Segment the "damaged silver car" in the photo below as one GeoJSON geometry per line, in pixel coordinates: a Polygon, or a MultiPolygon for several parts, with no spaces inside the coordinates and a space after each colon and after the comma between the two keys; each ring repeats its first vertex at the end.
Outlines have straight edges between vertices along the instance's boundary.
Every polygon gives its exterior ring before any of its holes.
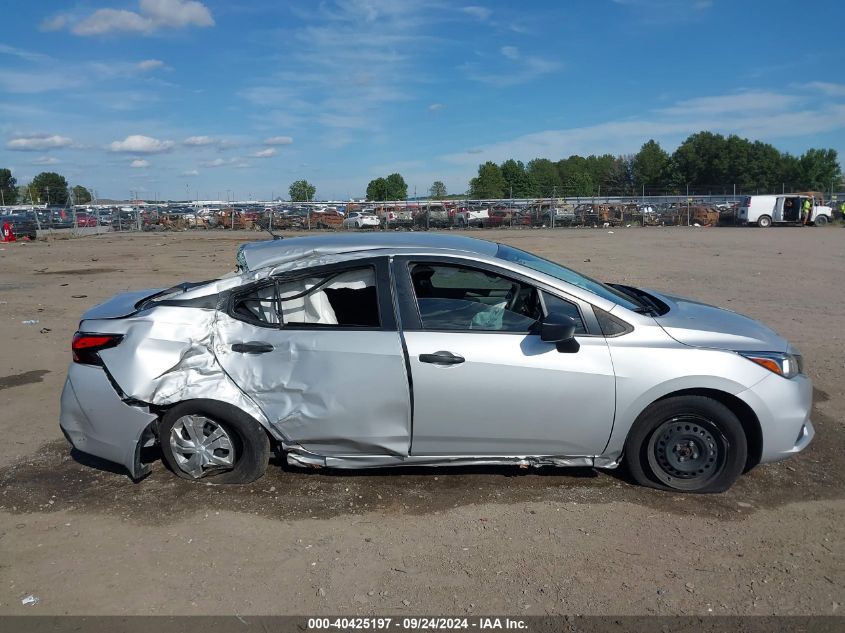
{"type": "Polygon", "coordinates": [[[637,483],[693,493],[725,491],[740,474],[759,463],[783,459],[804,449],[815,434],[809,417],[812,388],[797,351],[770,329],[742,315],[689,300],[628,286],[602,284],[558,264],[505,245],[464,237],[429,234],[360,234],[293,238],[246,244],[237,254],[238,272],[217,280],[119,295],[85,313],[72,343],[73,358],[62,397],[61,428],[76,449],[124,465],[136,480],[150,472],[141,449],[159,444],[166,465],[181,478],[243,484],[262,476],[273,448],[291,464],[315,467],[362,468],[415,465],[514,464],[614,468],[624,461],[637,483]]]}

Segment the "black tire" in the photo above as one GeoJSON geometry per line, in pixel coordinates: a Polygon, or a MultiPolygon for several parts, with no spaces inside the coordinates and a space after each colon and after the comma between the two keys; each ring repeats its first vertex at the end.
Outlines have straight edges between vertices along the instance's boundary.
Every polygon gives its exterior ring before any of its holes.
{"type": "Polygon", "coordinates": [[[236,407],[222,402],[207,400],[193,400],[183,402],[169,409],[162,418],[159,428],[159,437],[164,464],[176,475],[186,480],[222,484],[245,484],[253,482],[263,475],[268,465],[270,452],[270,442],[266,432],[255,419],[236,407]],[[234,447],[233,468],[217,472],[212,472],[196,478],[181,468],[171,446],[170,438],[174,426],[182,417],[196,415],[205,417],[220,425],[231,439],[234,447]]]}
{"type": "Polygon", "coordinates": [[[828,221],[828,219],[826,215],[819,215],[815,218],[814,223],[814,225],[819,227],[823,227],[827,225],[828,221]]]}
{"type": "Polygon", "coordinates": [[[763,215],[758,218],[757,225],[761,228],[767,228],[771,227],[772,223],[772,218],[767,215],[763,215]]]}
{"type": "Polygon", "coordinates": [[[625,446],[625,461],[631,475],[639,484],[659,489],[693,493],[715,493],[727,490],[744,470],[747,457],[747,440],[742,425],[734,413],[718,401],[702,396],[677,396],[653,403],[640,414],[629,433],[625,446]]]}

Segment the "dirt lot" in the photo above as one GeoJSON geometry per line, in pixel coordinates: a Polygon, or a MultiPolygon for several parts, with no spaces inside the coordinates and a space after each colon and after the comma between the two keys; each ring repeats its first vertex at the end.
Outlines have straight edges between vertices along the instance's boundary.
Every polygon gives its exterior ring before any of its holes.
{"type": "Polygon", "coordinates": [[[802,349],[817,390],[814,419],[819,434],[809,450],[789,462],[755,468],[726,494],[711,496],[669,494],[633,487],[623,474],[589,470],[485,468],[343,473],[300,471],[272,464],[265,478],[243,489],[190,484],[169,475],[160,464],[140,485],[96,459],[72,458],[57,426],[59,401],[72,335],[83,310],[117,292],[214,277],[232,269],[237,243],[261,237],[254,233],[106,235],[81,239],[0,245],[0,426],[5,440],[0,446],[0,613],[81,614],[482,614],[486,613],[557,614],[841,614],[845,600],[845,429],[845,294],[842,290],[845,231],[834,227],[768,229],[657,229],[487,231],[479,235],[529,249],[608,281],[624,282],[690,296],[737,310],[768,323],[802,349]],[[28,593],[41,598],[34,608],[20,605],[28,593]]]}

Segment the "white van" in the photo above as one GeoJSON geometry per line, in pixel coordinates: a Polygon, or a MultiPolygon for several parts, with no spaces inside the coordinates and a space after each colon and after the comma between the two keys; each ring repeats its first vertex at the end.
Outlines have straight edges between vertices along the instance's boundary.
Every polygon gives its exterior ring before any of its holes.
{"type": "Polygon", "coordinates": [[[780,195],[760,195],[748,196],[743,199],[737,212],[737,221],[743,224],[756,224],[760,227],[770,227],[773,223],[790,224],[803,224],[802,208],[805,200],[810,200],[812,204],[808,223],[818,226],[823,226],[832,220],[832,211],[830,207],[818,204],[813,197],[801,194],[782,194],[780,195]]]}

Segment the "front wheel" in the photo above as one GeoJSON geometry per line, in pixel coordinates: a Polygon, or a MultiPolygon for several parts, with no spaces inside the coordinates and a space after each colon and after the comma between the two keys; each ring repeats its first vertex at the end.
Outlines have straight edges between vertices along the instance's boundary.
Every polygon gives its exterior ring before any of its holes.
{"type": "Polygon", "coordinates": [[[824,227],[828,222],[828,220],[827,216],[823,215],[818,215],[814,220],[814,225],[820,227],[824,227]]]}
{"type": "Polygon", "coordinates": [[[718,401],[702,396],[678,396],[656,402],[641,413],[630,432],[625,444],[625,460],[632,477],[642,485],[667,490],[700,493],[721,492],[729,488],[743,471],[747,455],[747,441],[742,425],[734,413],[718,401]]]}
{"type": "Polygon", "coordinates": [[[759,216],[759,218],[757,223],[759,227],[764,228],[769,228],[772,224],[772,220],[770,216],[766,215],[759,216]]]}
{"type": "Polygon", "coordinates": [[[185,479],[196,480],[206,478],[213,483],[242,484],[249,483],[261,477],[265,471],[269,460],[270,446],[268,435],[253,418],[234,406],[214,401],[193,400],[181,403],[168,410],[162,419],[159,429],[159,439],[165,464],[178,476],[185,479]]]}

